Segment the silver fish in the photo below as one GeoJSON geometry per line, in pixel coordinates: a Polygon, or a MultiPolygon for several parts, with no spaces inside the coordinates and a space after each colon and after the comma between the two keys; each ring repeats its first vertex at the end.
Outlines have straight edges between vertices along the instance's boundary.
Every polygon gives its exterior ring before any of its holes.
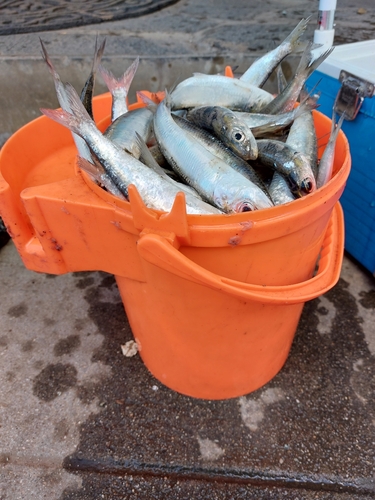
{"type": "Polygon", "coordinates": [[[120,116],[128,111],[127,98],[130,86],[133,80],[139,64],[139,56],[134,61],[119,79],[116,78],[110,70],[106,69],[103,65],[99,65],[99,72],[106,84],[112,96],[112,112],[111,117],[113,121],[120,116]]]}
{"type": "Polygon", "coordinates": [[[213,131],[221,140],[227,146],[242,158],[246,160],[253,160],[257,158],[258,150],[255,138],[247,124],[234,112],[226,108],[219,106],[201,106],[203,107],[194,108],[187,113],[187,118],[197,125],[213,131]]]}
{"type": "Polygon", "coordinates": [[[316,182],[308,159],[301,153],[297,152],[285,143],[275,140],[261,139],[257,141],[258,143],[258,158],[260,162],[277,171],[286,178],[293,194],[300,196],[313,192],[316,188],[316,182]]]}
{"type": "Polygon", "coordinates": [[[312,111],[308,111],[296,117],[290,129],[286,142],[289,145],[296,151],[303,153],[308,159],[315,178],[317,173],[318,152],[317,147],[317,138],[312,111]]]}
{"type": "Polygon", "coordinates": [[[127,200],[127,198],[123,194],[117,187],[109,176],[100,164],[94,164],[79,156],[78,155],[77,160],[78,167],[89,175],[100,186],[105,188],[109,192],[120,199],[127,200]]]}
{"type": "Polygon", "coordinates": [[[333,51],[334,47],[327,50],[314,60],[311,52],[313,44],[309,43],[303,53],[295,74],[292,80],[288,84],[282,92],[282,93],[277,96],[269,103],[261,109],[261,113],[277,114],[292,110],[297,101],[301,91],[307,79],[311,74],[326,58],[333,51]]]}
{"type": "Polygon", "coordinates": [[[333,111],[331,132],[329,140],[325,148],[319,163],[317,178],[316,182],[318,189],[324,185],[331,179],[332,175],[334,161],[336,141],[344,119],[345,119],[345,111],[341,116],[337,124],[336,123],[336,118],[335,111],[333,111]]]}
{"type": "Polygon", "coordinates": [[[292,193],[288,183],[284,177],[276,171],[275,171],[272,178],[270,185],[268,186],[268,190],[274,204],[279,205],[287,203],[295,200],[295,196],[292,193]]]}
{"type": "Polygon", "coordinates": [[[135,109],[121,115],[111,123],[104,133],[104,136],[110,139],[123,149],[132,154],[134,157],[139,158],[140,154],[136,134],[137,132],[146,143],[150,138],[152,133],[153,113],[150,109],[144,107],[135,109]]]}
{"type": "Polygon", "coordinates": [[[300,39],[305,31],[310,18],[301,20],[296,27],[280,45],[256,60],[240,78],[240,80],[250,83],[259,87],[262,87],[272,73],[282,60],[299,47],[300,39]]]}
{"type": "MultiPolygon", "coordinates": [[[[180,190],[167,181],[161,176],[103,136],[89,116],[79,99],[77,94],[72,86],[67,83],[66,90],[72,114],[62,110],[41,109],[42,113],[72,130],[83,137],[111,179],[124,196],[128,197],[128,185],[134,184],[146,205],[151,208],[167,212],[171,210],[177,194],[180,190]]],[[[187,212],[193,214],[212,214],[221,212],[206,204],[206,210],[202,209],[202,205],[196,197],[185,194],[187,212]]]]}
{"type": "Polygon", "coordinates": [[[154,119],[154,132],[161,151],[171,165],[189,185],[193,187],[203,198],[227,213],[243,212],[273,206],[267,197],[266,204],[262,206],[256,207],[253,200],[254,188],[258,189],[257,187],[219,158],[211,153],[194,139],[189,133],[183,131],[174,120],[171,114],[169,97],[166,92],[166,97],[158,106],[154,119]]]}
{"type": "MultiPolygon", "coordinates": [[[[61,108],[67,112],[71,112],[69,101],[66,92],[65,87],[60,78],[60,77],[51,61],[44,44],[42,40],[40,39],[42,50],[42,55],[53,78],[57,98],[61,108]]],[[[72,132],[72,136],[78,152],[79,156],[90,162],[92,159],[90,150],[88,146],[84,140],[79,135],[72,132]]]]}
{"type": "Polygon", "coordinates": [[[267,189],[262,180],[250,164],[238,156],[231,150],[224,145],[217,137],[187,120],[173,115],[173,118],[179,126],[191,134],[195,140],[202,144],[206,149],[216,156],[222,159],[226,163],[258,187],[263,193],[254,193],[254,198],[256,205],[264,203],[264,194],[271,200],[267,189]],[[259,196],[260,200],[256,200],[259,196]]]}
{"type": "Polygon", "coordinates": [[[269,103],[274,99],[273,95],[268,92],[253,85],[241,81],[237,79],[221,75],[214,75],[194,74],[194,76],[187,79],[178,84],[171,94],[171,105],[172,109],[192,108],[202,106],[222,106],[233,110],[244,111],[258,111],[269,103]]]}
{"type": "Polygon", "coordinates": [[[296,107],[289,111],[275,115],[271,114],[257,113],[251,113],[235,112],[236,116],[246,123],[251,130],[255,138],[261,138],[267,135],[283,133],[298,117],[311,110],[317,107],[316,101],[311,99],[307,99],[296,107]]]}
{"type": "Polygon", "coordinates": [[[104,40],[98,49],[97,44],[97,39],[95,45],[95,52],[94,59],[91,72],[81,92],[81,101],[85,107],[91,118],[94,119],[93,114],[92,105],[92,101],[96,76],[97,69],[100,63],[104,51],[106,40],[104,40]]]}

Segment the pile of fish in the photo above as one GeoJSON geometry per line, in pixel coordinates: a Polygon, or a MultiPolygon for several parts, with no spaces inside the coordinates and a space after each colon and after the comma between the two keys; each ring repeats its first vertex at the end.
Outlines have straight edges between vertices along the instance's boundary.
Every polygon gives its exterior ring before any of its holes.
{"type": "Polygon", "coordinates": [[[41,113],[71,129],[78,152],[78,165],[102,188],[123,199],[128,199],[128,185],[134,184],[147,207],[170,212],[177,193],[182,191],[185,195],[187,214],[229,214],[263,209],[290,202],[315,191],[331,178],[336,140],[344,115],[337,122],[333,116],[331,134],[321,159],[317,158],[317,141],[312,112],[317,106],[318,95],[305,92],[305,81],[330,53],[331,49],[314,58],[315,44],[307,42],[294,76],[288,83],[285,79],[280,64],[289,54],[298,50],[309,19],[303,19],[280,45],[254,62],[240,78],[218,75],[196,74],[182,81],[171,92],[165,91],[163,99],[152,99],[141,92],[136,93],[145,106],[128,111],[127,96],[139,62],[138,57],[119,80],[101,64],[105,41],[96,49],[92,70],[80,96],[70,84],[63,84],[41,40],[43,56],[53,77],[61,110],[41,109],[41,113]],[[102,76],[112,96],[111,124],[104,133],[99,131],[93,119],[92,106],[93,90],[97,71],[102,76]],[[276,97],[262,88],[274,71],[277,71],[279,91],[276,97]]]}

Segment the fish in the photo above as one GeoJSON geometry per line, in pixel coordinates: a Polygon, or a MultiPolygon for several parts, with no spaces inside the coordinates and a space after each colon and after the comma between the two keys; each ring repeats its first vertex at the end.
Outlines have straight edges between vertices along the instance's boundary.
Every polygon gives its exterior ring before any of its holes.
{"type": "Polygon", "coordinates": [[[287,181],[293,194],[299,197],[310,193],[316,190],[316,182],[309,162],[305,155],[296,151],[287,144],[277,140],[261,139],[257,141],[258,143],[258,160],[262,163],[283,175],[287,181]]]}
{"type": "Polygon", "coordinates": [[[315,178],[316,178],[318,161],[318,153],[316,132],[315,128],[313,115],[311,111],[308,111],[296,117],[291,126],[285,143],[289,145],[296,151],[303,153],[308,159],[315,178]]]}
{"type": "Polygon", "coordinates": [[[264,195],[265,195],[271,200],[269,193],[264,183],[252,166],[246,161],[237,155],[215,136],[207,131],[197,126],[191,122],[178,116],[173,115],[173,118],[178,125],[192,135],[196,141],[200,143],[213,154],[226,162],[230,166],[257,186],[263,193],[258,193],[254,192],[254,197],[260,196],[261,200],[255,203],[264,203],[264,195]]]}
{"type": "Polygon", "coordinates": [[[138,149],[139,142],[136,137],[137,132],[145,142],[148,142],[152,134],[153,112],[146,107],[142,107],[127,112],[121,115],[108,126],[103,135],[108,138],[138,159],[140,155],[139,147],[138,149]]]}
{"type": "Polygon", "coordinates": [[[292,110],[296,103],[300,94],[301,90],[310,74],[333,52],[334,46],[321,54],[318,58],[314,59],[311,51],[313,46],[313,43],[308,43],[303,53],[295,74],[291,81],[287,85],[283,91],[261,109],[260,113],[272,114],[276,114],[292,110]]]}
{"type": "Polygon", "coordinates": [[[194,108],[187,113],[187,118],[194,123],[210,130],[214,132],[216,136],[220,138],[222,142],[239,156],[245,160],[252,160],[256,159],[258,153],[256,140],[249,127],[243,120],[230,109],[219,106],[201,106],[203,107],[194,108]]]}
{"type": "Polygon", "coordinates": [[[126,200],[128,199],[117,187],[101,165],[99,164],[94,164],[78,155],[77,158],[77,163],[78,167],[89,175],[98,185],[102,187],[109,192],[120,199],[126,200]]]}
{"type": "Polygon", "coordinates": [[[235,170],[196,141],[192,135],[185,131],[175,122],[171,112],[171,100],[166,90],[166,98],[158,105],[154,118],[154,133],[160,149],[173,169],[177,171],[181,177],[201,195],[203,199],[226,213],[232,213],[245,212],[261,208],[267,208],[273,205],[267,197],[263,206],[256,206],[253,200],[254,188],[259,189],[235,170]]]}
{"type": "Polygon", "coordinates": [[[283,59],[300,47],[300,38],[304,33],[311,18],[311,16],[306,19],[302,19],[294,29],[279,46],[265,54],[254,62],[243,74],[239,80],[261,87],[263,86],[273,72],[283,59]]]}
{"type": "MultiPolygon", "coordinates": [[[[39,39],[41,44],[42,52],[42,56],[53,78],[56,94],[59,103],[62,109],[68,112],[71,112],[69,101],[65,89],[65,87],[50,58],[46,49],[45,45],[41,39],[39,39]]],[[[90,150],[87,144],[78,134],[72,133],[72,136],[78,152],[79,156],[90,162],[92,161],[92,158],[90,150]]]]}
{"type": "Polygon", "coordinates": [[[80,97],[82,103],[92,119],[94,119],[93,115],[92,102],[93,95],[97,69],[100,63],[105,47],[106,39],[104,39],[98,49],[97,44],[97,38],[95,44],[95,53],[91,72],[83,87],[80,97]]]}
{"type": "MultiPolygon", "coordinates": [[[[161,176],[115,144],[100,132],[82,104],[73,86],[68,83],[65,87],[66,92],[72,112],[68,114],[65,110],[41,108],[42,114],[70,129],[84,138],[106,172],[124,197],[128,197],[128,185],[134,184],[147,207],[166,212],[171,210],[177,193],[182,192],[161,176]]],[[[184,192],[186,203],[187,214],[217,214],[222,213],[215,208],[207,204],[203,210],[201,202],[197,205],[197,200],[195,196],[190,197],[184,192]]]]}
{"type": "Polygon", "coordinates": [[[171,110],[193,108],[201,106],[221,106],[226,107],[232,110],[243,111],[258,111],[274,100],[274,96],[270,93],[253,85],[243,82],[236,78],[233,78],[222,75],[208,75],[197,73],[179,83],[170,94],[171,98],[171,110]]]}
{"type": "Polygon", "coordinates": [[[112,102],[111,117],[112,121],[116,120],[120,116],[128,111],[127,98],[130,87],[133,80],[139,64],[139,57],[137,57],[121,77],[117,79],[109,69],[106,69],[103,65],[99,64],[98,70],[112,96],[112,102]]]}
{"type": "Polygon", "coordinates": [[[316,183],[318,189],[324,185],[331,179],[332,175],[333,167],[334,163],[335,149],[337,138],[343,122],[345,118],[345,112],[343,112],[338,122],[336,124],[336,114],[333,110],[331,132],[330,137],[328,142],[321,157],[319,164],[316,183]]]}
{"type": "Polygon", "coordinates": [[[291,126],[296,119],[305,113],[317,108],[318,107],[316,99],[307,98],[298,106],[289,111],[275,115],[262,113],[253,113],[235,112],[236,115],[251,129],[252,133],[255,138],[264,138],[264,136],[276,135],[282,133],[291,126]]]}
{"type": "Polygon", "coordinates": [[[282,175],[275,171],[272,178],[271,182],[268,187],[269,193],[273,202],[276,206],[279,205],[288,203],[295,200],[295,197],[292,192],[286,179],[282,175]]]}

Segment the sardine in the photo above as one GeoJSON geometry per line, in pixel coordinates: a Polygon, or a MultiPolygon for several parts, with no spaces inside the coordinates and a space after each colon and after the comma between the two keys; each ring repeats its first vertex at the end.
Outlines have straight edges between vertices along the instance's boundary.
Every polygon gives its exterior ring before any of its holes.
{"type": "Polygon", "coordinates": [[[307,98],[301,104],[290,111],[274,115],[261,113],[249,113],[235,112],[236,116],[246,123],[251,130],[255,138],[262,138],[274,134],[274,135],[282,133],[291,126],[294,121],[300,116],[309,111],[318,107],[316,101],[312,99],[307,98]]]}
{"type": "Polygon", "coordinates": [[[277,96],[269,103],[261,109],[261,113],[277,114],[292,110],[307,79],[311,74],[326,58],[333,51],[334,47],[332,47],[323,53],[317,58],[314,61],[311,51],[313,44],[309,43],[303,53],[299,64],[296,71],[295,75],[285,88],[282,93],[277,96]]]}
{"type": "MultiPolygon", "coordinates": [[[[71,112],[68,97],[67,97],[64,85],[61,80],[60,77],[51,61],[45,46],[42,40],[40,39],[42,50],[42,55],[53,78],[56,94],[59,103],[62,109],[68,112],[71,112]]],[[[90,162],[92,159],[90,150],[88,146],[84,140],[79,135],[72,132],[72,136],[78,152],[79,156],[90,162]]]]}
{"type": "Polygon", "coordinates": [[[285,177],[293,194],[301,196],[311,193],[316,189],[316,182],[308,159],[301,153],[297,152],[292,148],[286,144],[276,140],[262,139],[258,141],[258,160],[267,166],[278,172],[285,177]]]}
{"type": "Polygon", "coordinates": [[[139,64],[139,56],[134,61],[119,79],[116,78],[110,70],[106,69],[103,65],[99,65],[99,72],[105,82],[112,97],[112,112],[111,117],[112,121],[128,111],[127,98],[130,86],[133,80],[139,64]]]}
{"type": "Polygon", "coordinates": [[[96,76],[97,69],[99,65],[104,51],[106,40],[104,40],[98,49],[97,44],[97,38],[95,44],[95,51],[93,63],[91,72],[81,92],[81,101],[92,119],[94,119],[93,114],[92,105],[92,101],[96,76]]]}
{"type": "MultiPolygon", "coordinates": [[[[128,197],[128,185],[134,184],[146,205],[151,208],[167,212],[171,210],[176,196],[181,191],[162,177],[108,139],[104,137],[86,111],[73,87],[68,83],[65,87],[72,114],[62,110],[41,109],[42,113],[72,130],[83,137],[104,168],[108,175],[124,196],[128,197]]],[[[197,208],[197,198],[193,196],[189,199],[189,195],[185,194],[187,212],[193,214],[206,214],[221,213],[216,209],[206,204],[207,210],[202,209],[202,203],[197,208]]]]}
{"type": "Polygon", "coordinates": [[[101,166],[102,165],[95,165],[89,161],[79,156],[78,155],[77,160],[78,167],[89,175],[100,186],[105,188],[109,192],[120,199],[127,200],[127,198],[123,194],[117,187],[109,176],[101,166]]]}
{"type": "Polygon", "coordinates": [[[345,111],[341,116],[337,124],[336,123],[336,116],[335,111],[333,111],[331,132],[329,140],[325,148],[319,163],[317,178],[317,188],[319,188],[326,184],[331,178],[333,169],[336,141],[344,119],[345,119],[345,111]]]}
{"type": "Polygon", "coordinates": [[[269,103],[274,99],[273,95],[268,92],[253,85],[241,81],[237,79],[221,75],[214,75],[194,74],[194,76],[186,79],[177,85],[171,94],[171,103],[172,109],[182,109],[193,108],[201,106],[222,106],[233,110],[244,111],[258,111],[269,103]]]}
{"type": "Polygon", "coordinates": [[[257,158],[257,144],[253,134],[247,124],[234,112],[226,108],[219,106],[201,106],[203,107],[194,108],[187,113],[187,118],[197,125],[213,131],[220,140],[225,144],[239,156],[245,160],[253,160],[257,158]]]}
{"type": "Polygon", "coordinates": [[[116,120],[111,123],[104,133],[104,136],[115,142],[119,146],[137,158],[139,158],[140,152],[138,146],[139,143],[136,137],[137,132],[146,143],[150,139],[152,132],[153,112],[149,109],[145,107],[129,111],[119,116],[116,120]]]}
{"type": "Polygon", "coordinates": [[[286,143],[297,151],[304,154],[309,160],[315,179],[317,172],[317,163],[318,159],[317,140],[313,115],[311,111],[308,111],[296,117],[289,131],[286,143]]]}
{"type": "Polygon", "coordinates": [[[159,104],[154,117],[154,131],[156,139],[163,154],[171,165],[181,176],[192,187],[207,201],[227,213],[243,212],[272,206],[270,201],[265,195],[265,204],[261,206],[255,206],[253,199],[255,187],[258,192],[257,187],[219,158],[211,153],[194,139],[189,133],[183,131],[174,120],[171,114],[169,97],[166,92],[166,98],[159,104]]]}
{"type": "Polygon", "coordinates": [[[295,200],[295,197],[292,192],[286,179],[282,175],[275,171],[272,178],[270,185],[268,186],[268,190],[273,201],[275,205],[279,205],[288,203],[295,200]]]}
{"type": "MultiPolygon", "coordinates": [[[[173,115],[173,118],[179,126],[192,135],[196,141],[200,143],[213,154],[221,159],[235,170],[245,177],[254,184],[271,200],[267,189],[264,183],[252,166],[246,161],[241,158],[223,144],[217,137],[187,120],[173,115]]],[[[264,196],[262,193],[257,193],[261,199],[258,203],[262,203],[264,196]]]]}
{"type": "Polygon", "coordinates": [[[305,31],[310,18],[301,20],[296,27],[280,45],[256,60],[240,78],[240,80],[250,83],[259,87],[262,87],[272,73],[284,58],[294,51],[299,47],[301,37],[305,31]]]}

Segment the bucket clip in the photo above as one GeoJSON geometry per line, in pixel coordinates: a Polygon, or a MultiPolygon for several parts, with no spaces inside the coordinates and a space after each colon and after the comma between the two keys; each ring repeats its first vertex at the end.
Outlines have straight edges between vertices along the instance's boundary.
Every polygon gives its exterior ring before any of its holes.
{"type": "Polygon", "coordinates": [[[358,77],[342,69],[339,76],[339,79],[342,84],[335,101],[334,106],[334,110],[341,115],[345,112],[345,119],[352,121],[356,117],[365,97],[372,97],[374,94],[375,88],[374,84],[358,77]]]}

